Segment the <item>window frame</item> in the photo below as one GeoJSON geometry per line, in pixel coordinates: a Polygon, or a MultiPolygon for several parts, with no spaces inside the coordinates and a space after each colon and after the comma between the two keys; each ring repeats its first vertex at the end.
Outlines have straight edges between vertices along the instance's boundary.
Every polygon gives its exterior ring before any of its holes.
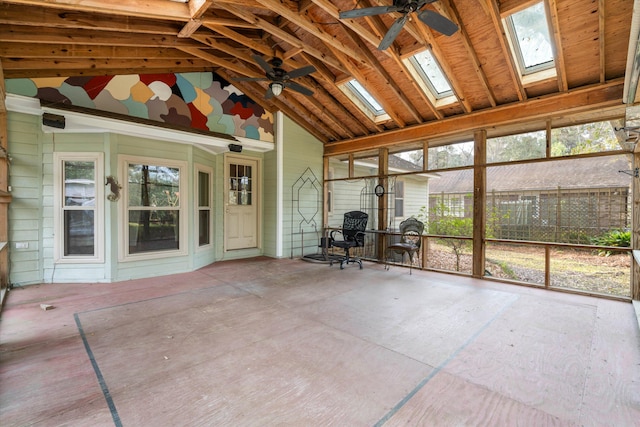
{"type": "Polygon", "coordinates": [[[403,60],[407,69],[434,107],[441,108],[459,102],[450,82],[432,51],[428,49],[403,60]],[[426,52],[430,55],[436,67],[436,71],[438,71],[449,87],[449,90],[442,92],[437,91],[434,84],[428,76],[423,66],[415,56],[426,52]]]}
{"type": "Polygon", "coordinates": [[[122,189],[121,205],[119,223],[119,262],[125,262],[156,259],[188,255],[189,238],[188,231],[189,208],[188,197],[180,197],[178,209],[167,209],[179,212],[178,235],[178,249],[170,250],[161,250],[129,254],[129,210],[139,210],[140,206],[129,207],[129,200],[130,193],[128,176],[129,164],[161,166],[179,169],[179,182],[178,186],[180,194],[187,195],[188,181],[188,165],[186,161],[180,161],[161,158],[127,155],[120,155],[118,159],[121,185],[122,189]]]}
{"type": "Polygon", "coordinates": [[[520,78],[523,84],[527,85],[549,79],[556,78],[557,74],[556,65],[556,53],[555,44],[552,35],[552,30],[549,25],[549,19],[546,8],[543,1],[532,4],[526,8],[517,11],[507,16],[503,20],[503,25],[508,36],[507,38],[510,46],[513,57],[520,73],[520,78]],[[551,60],[527,67],[524,53],[518,37],[513,17],[519,13],[542,4],[544,21],[546,25],[548,41],[551,51],[551,60]]]}
{"type": "Polygon", "coordinates": [[[195,212],[194,224],[197,228],[197,233],[198,239],[196,242],[196,246],[198,250],[210,249],[213,245],[213,220],[214,216],[213,211],[213,168],[199,164],[196,164],[194,169],[194,189],[194,214],[195,212]],[[199,239],[200,235],[200,212],[209,210],[209,234],[208,238],[209,242],[205,244],[201,244],[199,239]],[[200,205],[200,181],[199,177],[200,173],[204,173],[208,175],[208,205],[200,205]]]}
{"type": "Polygon", "coordinates": [[[384,109],[381,103],[356,79],[352,79],[338,86],[342,91],[357,107],[375,123],[381,123],[390,120],[390,116],[384,109]],[[371,102],[368,98],[371,98],[380,108],[378,110],[371,102]]]}
{"type": "Polygon", "coordinates": [[[105,237],[104,204],[104,186],[100,184],[104,181],[104,154],[100,152],[53,152],[54,193],[54,263],[58,264],[71,263],[104,263],[104,241],[105,237]],[[65,163],[73,161],[94,162],[95,198],[94,206],[76,207],[71,208],[64,203],[65,191],[65,163]],[[94,240],[94,255],[65,255],[65,238],[66,234],[64,229],[65,211],[90,211],[94,212],[93,236],[94,240]]]}
{"type": "Polygon", "coordinates": [[[396,178],[393,189],[394,193],[394,218],[404,218],[404,212],[405,208],[404,204],[405,196],[405,181],[400,179],[396,178]],[[402,210],[399,214],[397,210],[399,202],[402,210]],[[400,189],[402,194],[398,195],[398,190],[400,189]]]}

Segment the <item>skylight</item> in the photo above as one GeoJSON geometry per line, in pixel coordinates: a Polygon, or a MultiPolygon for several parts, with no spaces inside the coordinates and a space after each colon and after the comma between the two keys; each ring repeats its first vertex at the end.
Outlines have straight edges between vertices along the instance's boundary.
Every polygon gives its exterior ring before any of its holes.
{"type": "Polygon", "coordinates": [[[363,102],[366,107],[376,116],[382,115],[386,113],[383,108],[375,99],[357,80],[353,79],[345,84],[345,85],[359,100],[363,102]]]}
{"type": "Polygon", "coordinates": [[[554,57],[546,15],[543,2],[541,2],[513,14],[506,19],[507,27],[510,34],[518,62],[520,66],[522,74],[524,75],[554,67],[554,57]]]}
{"type": "Polygon", "coordinates": [[[411,57],[410,61],[418,72],[420,76],[424,81],[434,96],[438,99],[453,95],[452,89],[447,80],[438,63],[429,50],[425,50],[411,57]]]}
{"type": "Polygon", "coordinates": [[[364,106],[366,108],[375,116],[380,116],[386,113],[380,104],[356,79],[353,79],[344,84],[345,88],[347,88],[364,106]]]}

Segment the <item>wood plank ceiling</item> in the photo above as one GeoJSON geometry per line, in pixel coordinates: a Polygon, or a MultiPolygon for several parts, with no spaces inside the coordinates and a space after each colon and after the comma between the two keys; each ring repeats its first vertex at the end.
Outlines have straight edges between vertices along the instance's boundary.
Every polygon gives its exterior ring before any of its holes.
{"type": "Polygon", "coordinates": [[[536,2],[528,0],[438,0],[424,7],[447,17],[460,27],[456,33],[448,37],[426,26],[413,15],[388,50],[378,51],[377,47],[399,13],[339,20],[339,11],[390,4],[393,0],[147,0],[143,2],[128,0],[0,0],[0,58],[5,79],[63,76],[112,75],[142,73],[213,71],[229,81],[269,111],[280,110],[325,143],[325,152],[337,153],[421,140],[431,135],[443,137],[464,130],[549,117],[557,113],[564,115],[596,106],[620,111],[634,1],[626,0],[544,0],[555,57],[555,68],[549,77],[532,83],[521,77],[506,34],[504,18],[536,2]],[[287,71],[313,64],[317,71],[294,81],[314,92],[310,97],[287,88],[280,96],[264,99],[268,82],[232,81],[239,77],[264,77],[264,71],[255,63],[254,54],[269,60],[275,56],[284,60],[282,67],[287,71]],[[405,59],[428,48],[439,63],[453,90],[453,102],[437,103],[411,74],[405,59]],[[389,114],[381,122],[364,113],[339,87],[355,77],[389,114]]]}

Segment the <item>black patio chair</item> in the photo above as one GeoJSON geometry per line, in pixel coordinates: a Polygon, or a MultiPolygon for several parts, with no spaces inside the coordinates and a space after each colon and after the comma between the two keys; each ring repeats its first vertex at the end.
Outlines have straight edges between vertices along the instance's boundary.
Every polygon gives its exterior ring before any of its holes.
{"type": "Polygon", "coordinates": [[[420,251],[424,228],[424,224],[415,218],[411,217],[406,219],[400,223],[399,230],[401,234],[399,242],[391,244],[387,248],[387,257],[386,269],[389,270],[389,264],[388,260],[393,253],[400,253],[402,257],[400,262],[404,263],[404,255],[408,253],[410,265],[410,274],[412,274],[411,270],[414,260],[414,255],[420,251]]]}
{"type": "MultiPolygon", "coordinates": [[[[360,211],[352,211],[344,214],[342,229],[331,231],[330,236],[333,246],[344,249],[345,255],[339,260],[340,264],[340,269],[344,269],[344,264],[354,263],[358,263],[361,269],[363,268],[362,261],[357,257],[351,257],[350,252],[350,248],[360,247],[364,247],[365,233],[366,227],[368,220],[368,214],[360,211]],[[335,237],[338,233],[342,235],[342,239],[338,241],[335,237]]],[[[330,266],[333,264],[334,260],[330,260],[330,266]]]]}

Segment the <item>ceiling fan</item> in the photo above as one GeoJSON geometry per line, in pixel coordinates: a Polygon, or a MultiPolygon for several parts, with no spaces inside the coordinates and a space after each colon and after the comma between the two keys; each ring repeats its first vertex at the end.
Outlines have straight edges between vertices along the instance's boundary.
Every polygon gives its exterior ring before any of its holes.
{"type": "Polygon", "coordinates": [[[453,22],[447,18],[433,11],[427,9],[421,10],[425,5],[435,2],[437,0],[393,0],[393,5],[387,6],[377,6],[341,12],[338,14],[340,19],[379,15],[387,13],[396,12],[404,14],[393,23],[380,43],[377,49],[382,50],[387,49],[393,42],[402,29],[409,17],[410,13],[420,11],[417,16],[420,21],[437,31],[448,36],[452,35],[458,30],[458,26],[453,22]]]}
{"type": "Polygon", "coordinates": [[[265,77],[251,78],[253,77],[236,78],[232,80],[239,81],[271,81],[268,89],[265,95],[265,99],[269,99],[275,96],[279,96],[286,87],[302,94],[309,96],[313,94],[311,90],[290,80],[294,78],[303,77],[308,75],[316,71],[315,67],[311,65],[296,69],[288,72],[281,68],[283,62],[282,59],[275,57],[269,62],[257,55],[252,55],[256,62],[265,72],[265,77]]]}

